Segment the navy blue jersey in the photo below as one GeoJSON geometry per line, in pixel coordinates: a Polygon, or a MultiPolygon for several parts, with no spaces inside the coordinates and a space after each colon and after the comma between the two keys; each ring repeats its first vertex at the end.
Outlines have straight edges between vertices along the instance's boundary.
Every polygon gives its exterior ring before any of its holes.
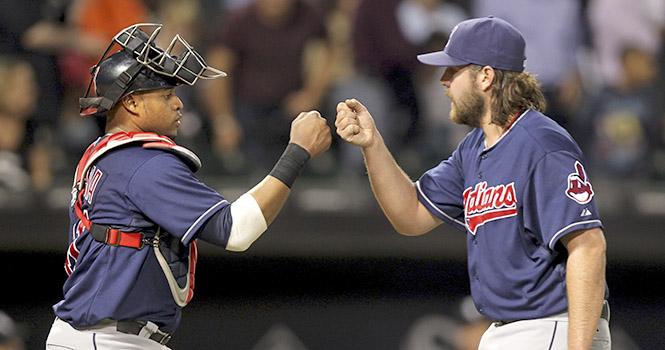
{"type": "MultiPolygon", "coordinates": [[[[107,152],[85,172],[86,184],[83,190],[81,209],[91,222],[128,232],[145,232],[149,238],[161,227],[161,232],[177,237],[186,247],[197,237],[198,231],[210,216],[221,210],[228,210],[230,203],[219,194],[199,181],[189,167],[179,156],[161,149],[142,148],[141,143],[131,143],[107,152]]],[[[94,240],[75,213],[75,197],[70,211],[69,246],[66,268],[70,274],[63,287],[64,299],[54,306],[55,314],[75,327],[91,327],[103,319],[149,321],[156,323],[164,332],[173,332],[180,321],[181,309],[174,300],[165,276],[152,248],[148,245],[142,249],[107,245],[94,240]]],[[[231,220],[228,214],[228,224],[224,228],[227,239],[231,226],[231,220]]]]}
{"type": "Polygon", "coordinates": [[[512,320],[540,318],[567,310],[565,275],[567,251],[559,241],[561,237],[575,230],[602,227],[598,210],[594,202],[593,189],[584,170],[585,161],[582,152],[568,133],[549,118],[535,110],[528,110],[520,115],[494,145],[487,149],[483,129],[477,128],[471,131],[449,158],[422,175],[416,183],[419,199],[435,216],[467,233],[468,265],[472,296],[478,310],[489,318],[497,320],[512,320]]]}

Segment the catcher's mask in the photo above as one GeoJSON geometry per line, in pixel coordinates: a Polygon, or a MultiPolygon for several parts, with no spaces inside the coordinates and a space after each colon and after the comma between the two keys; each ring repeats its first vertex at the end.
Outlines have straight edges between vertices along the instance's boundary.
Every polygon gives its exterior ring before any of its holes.
{"type": "Polygon", "coordinates": [[[133,92],[169,88],[175,87],[183,83],[192,86],[200,79],[211,79],[226,76],[224,72],[208,66],[200,55],[179,35],[175,35],[168,47],[164,50],[156,46],[154,42],[162,27],[162,24],[143,23],[133,25],[120,31],[115,37],[96,65],[90,69],[92,77],[85,96],[79,99],[80,115],[103,115],[108,111],[124,96],[133,92]],[[115,44],[121,45],[122,49],[106,57],[115,44]],[[89,97],[90,90],[94,83],[95,97],[89,97]],[[177,56],[173,54],[174,50],[182,51],[177,56]]]}

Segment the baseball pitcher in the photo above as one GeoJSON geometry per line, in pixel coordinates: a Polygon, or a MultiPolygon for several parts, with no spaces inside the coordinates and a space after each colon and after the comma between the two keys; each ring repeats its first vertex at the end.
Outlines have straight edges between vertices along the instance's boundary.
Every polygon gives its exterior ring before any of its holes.
{"type": "Polygon", "coordinates": [[[491,16],[464,21],[456,25],[444,50],[417,56],[423,64],[447,67],[440,81],[452,103],[450,117],[456,123],[468,125],[474,128],[458,146],[452,156],[424,174],[415,183],[402,171],[389,152],[369,112],[359,101],[352,99],[338,103],[336,125],[338,134],[346,141],[362,149],[373,191],[384,212],[397,231],[405,235],[421,235],[444,222],[466,232],[471,295],[478,311],[494,321],[480,341],[480,350],[507,349],[519,350],[610,349],[608,293],[605,280],[605,240],[599,213],[594,201],[594,190],[585,171],[585,159],[579,147],[567,132],[544,114],[545,101],[534,75],[524,71],[525,41],[521,33],[506,21],[491,16]]]}

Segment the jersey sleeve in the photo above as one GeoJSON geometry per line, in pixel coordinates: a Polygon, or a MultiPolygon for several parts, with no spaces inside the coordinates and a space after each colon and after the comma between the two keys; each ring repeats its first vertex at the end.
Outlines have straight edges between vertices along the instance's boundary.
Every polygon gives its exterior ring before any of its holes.
{"type": "Polygon", "coordinates": [[[552,249],[561,237],[572,231],[597,227],[602,227],[599,213],[594,200],[594,191],[584,168],[583,160],[574,154],[567,152],[552,152],[543,157],[536,165],[525,188],[524,205],[523,204],[525,228],[533,233],[552,249]]]}
{"type": "Polygon", "coordinates": [[[201,226],[213,215],[230,204],[224,197],[198,180],[192,172],[177,156],[161,151],[156,151],[162,153],[151,158],[138,168],[131,180],[127,189],[127,196],[139,210],[151,220],[171,234],[179,237],[184,244],[188,244],[196,237],[201,226]]]}
{"type": "Polygon", "coordinates": [[[435,167],[425,172],[415,184],[417,189],[418,198],[433,215],[461,230],[467,230],[464,221],[463,196],[463,174],[461,164],[456,150],[452,156],[435,167]]]}

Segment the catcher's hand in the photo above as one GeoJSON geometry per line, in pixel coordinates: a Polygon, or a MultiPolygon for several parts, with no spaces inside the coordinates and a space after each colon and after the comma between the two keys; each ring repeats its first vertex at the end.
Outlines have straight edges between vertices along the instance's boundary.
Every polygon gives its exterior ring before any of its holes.
{"type": "Polygon", "coordinates": [[[312,110],[312,111],[300,113],[291,123],[290,142],[295,143],[299,145],[309,152],[312,158],[316,157],[329,149],[332,139],[330,128],[325,120],[318,111],[312,110]]]}

